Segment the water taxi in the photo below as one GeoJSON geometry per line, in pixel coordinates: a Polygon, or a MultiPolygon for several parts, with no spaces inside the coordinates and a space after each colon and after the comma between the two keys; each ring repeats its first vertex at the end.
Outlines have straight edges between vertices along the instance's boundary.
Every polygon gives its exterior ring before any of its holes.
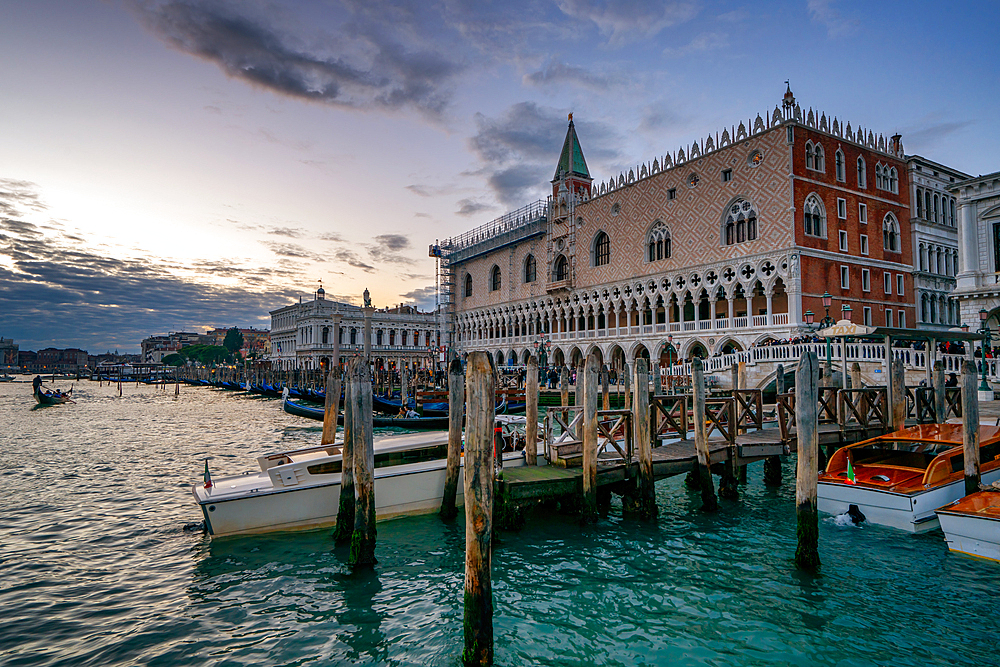
{"type": "MultiPolygon", "coordinates": [[[[939,522],[935,510],[964,496],[964,461],[962,445],[962,424],[933,424],[916,426],[840,448],[830,459],[826,470],[818,479],[818,510],[831,514],[843,514],[854,504],[870,522],[918,533],[938,528],[939,522]]],[[[1000,479],[1000,426],[980,426],[980,463],[983,482],[988,484],[1000,479]]]]}
{"type": "MultiPolygon", "coordinates": [[[[207,473],[204,483],[193,485],[192,492],[203,513],[206,529],[212,537],[316,528],[336,524],[341,485],[342,455],[340,446],[336,444],[269,454],[257,458],[260,471],[212,479],[207,473]]],[[[376,439],[374,450],[376,515],[379,521],[405,515],[432,513],[440,508],[445,484],[448,432],[390,436],[376,439]]],[[[502,467],[524,466],[525,457],[522,449],[502,453],[502,467]]],[[[456,503],[463,505],[463,483],[460,475],[456,503]]]]}
{"type": "Polygon", "coordinates": [[[1000,562],[1000,483],[993,483],[995,488],[974,493],[936,510],[937,515],[948,546],[951,551],[1000,562]]]}

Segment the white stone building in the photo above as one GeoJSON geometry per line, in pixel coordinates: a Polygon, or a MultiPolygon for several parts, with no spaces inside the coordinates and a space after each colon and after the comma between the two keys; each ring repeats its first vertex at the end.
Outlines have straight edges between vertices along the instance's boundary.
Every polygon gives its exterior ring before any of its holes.
{"type": "Polygon", "coordinates": [[[951,192],[956,198],[959,250],[959,271],[956,278],[957,285],[953,295],[959,304],[961,321],[969,325],[974,330],[980,326],[979,309],[985,309],[989,315],[988,322],[994,336],[994,344],[1000,324],[998,313],[1000,309],[1000,171],[991,174],[967,179],[957,183],[951,188],[951,192]]]}
{"type": "MultiPolygon", "coordinates": [[[[310,300],[287,306],[271,311],[270,357],[272,368],[284,370],[324,368],[330,362],[338,347],[341,364],[346,358],[364,351],[364,314],[361,306],[326,300],[324,290],[321,286],[310,300]]],[[[432,367],[440,357],[438,317],[433,313],[422,313],[412,306],[401,305],[396,307],[375,310],[372,319],[371,351],[374,368],[398,368],[404,361],[414,368],[432,367]]]]}
{"type": "Polygon", "coordinates": [[[951,293],[955,288],[955,276],[958,272],[958,249],[957,204],[955,196],[950,190],[955,184],[968,179],[969,175],[916,155],[906,156],[910,185],[911,223],[917,323],[922,328],[946,329],[960,324],[958,302],[951,298],[951,293]]]}

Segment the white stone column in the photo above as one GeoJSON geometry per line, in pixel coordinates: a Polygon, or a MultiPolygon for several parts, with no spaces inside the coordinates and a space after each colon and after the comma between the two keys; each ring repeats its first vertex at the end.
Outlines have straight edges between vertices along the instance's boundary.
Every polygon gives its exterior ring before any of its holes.
{"type": "Polygon", "coordinates": [[[765,293],[766,305],[766,325],[770,327],[773,323],[772,306],[772,293],[769,291],[765,293]]]}
{"type": "Polygon", "coordinates": [[[979,255],[977,227],[975,215],[976,207],[972,202],[960,202],[958,213],[959,220],[958,229],[958,235],[960,270],[956,277],[957,284],[955,288],[959,290],[976,287],[976,274],[979,270],[979,255]]]}

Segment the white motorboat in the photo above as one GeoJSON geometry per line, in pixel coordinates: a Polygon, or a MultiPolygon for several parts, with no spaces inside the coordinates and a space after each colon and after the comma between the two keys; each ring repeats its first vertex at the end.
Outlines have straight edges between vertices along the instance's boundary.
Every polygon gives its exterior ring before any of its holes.
{"type": "MultiPolygon", "coordinates": [[[[214,479],[193,486],[192,492],[202,510],[208,532],[214,537],[231,535],[316,528],[335,524],[339,507],[342,463],[341,448],[337,445],[328,445],[271,454],[257,458],[261,471],[214,479]]],[[[445,482],[448,432],[434,432],[384,437],[375,442],[375,486],[376,514],[379,521],[405,515],[432,513],[440,508],[445,482]]],[[[509,467],[524,466],[524,452],[520,450],[502,453],[502,466],[509,467]]],[[[460,476],[456,504],[464,505],[463,486],[460,476]]]]}
{"type": "MultiPolygon", "coordinates": [[[[972,494],[936,510],[945,539],[951,551],[1000,562],[1000,487],[992,490],[985,490],[972,494]]],[[[996,482],[993,487],[999,487],[996,482]]]]}
{"type": "MultiPolygon", "coordinates": [[[[962,497],[965,492],[961,425],[941,424],[916,426],[841,448],[831,457],[826,470],[818,479],[818,510],[830,514],[842,514],[855,504],[868,521],[916,533],[929,531],[940,526],[935,510],[962,497]]],[[[1000,428],[980,425],[980,460],[982,480],[988,484],[1000,479],[1000,428]]]]}

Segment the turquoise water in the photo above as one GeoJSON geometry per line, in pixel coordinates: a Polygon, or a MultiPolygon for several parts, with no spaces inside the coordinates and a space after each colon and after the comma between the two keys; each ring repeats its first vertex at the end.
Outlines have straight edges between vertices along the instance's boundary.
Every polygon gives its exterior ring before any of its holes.
{"type": "MultiPolygon", "coordinates": [[[[457,665],[461,654],[464,526],[427,516],[380,523],[375,572],[350,574],[343,549],[333,547],[327,531],[210,541],[200,530],[201,515],[189,494],[207,455],[216,474],[243,472],[265,451],[317,443],[321,425],[281,413],[278,401],[184,386],[180,397],[148,387],[117,389],[82,381],[74,391],[79,404],[31,410],[30,384],[0,384],[0,665],[457,665]]],[[[762,486],[760,464],[752,467],[740,502],[723,502],[720,513],[706,516],[679,477],[657,483],[660,520],[651,524],[623,518],[618,503],[598,525],[581,529],[571,518],[533,514],[523,532],[501,534],[493,555],[497,665],[994,665],[1000,663],[1000,565],[949,554],[939,532],[918,537],[875,526],[845,527],[825,518],[820,529],[822,576],[799,575],[790,562],[795,549],[793,464],[784,467],[786,483],[777,493],[762,486]]]]}

